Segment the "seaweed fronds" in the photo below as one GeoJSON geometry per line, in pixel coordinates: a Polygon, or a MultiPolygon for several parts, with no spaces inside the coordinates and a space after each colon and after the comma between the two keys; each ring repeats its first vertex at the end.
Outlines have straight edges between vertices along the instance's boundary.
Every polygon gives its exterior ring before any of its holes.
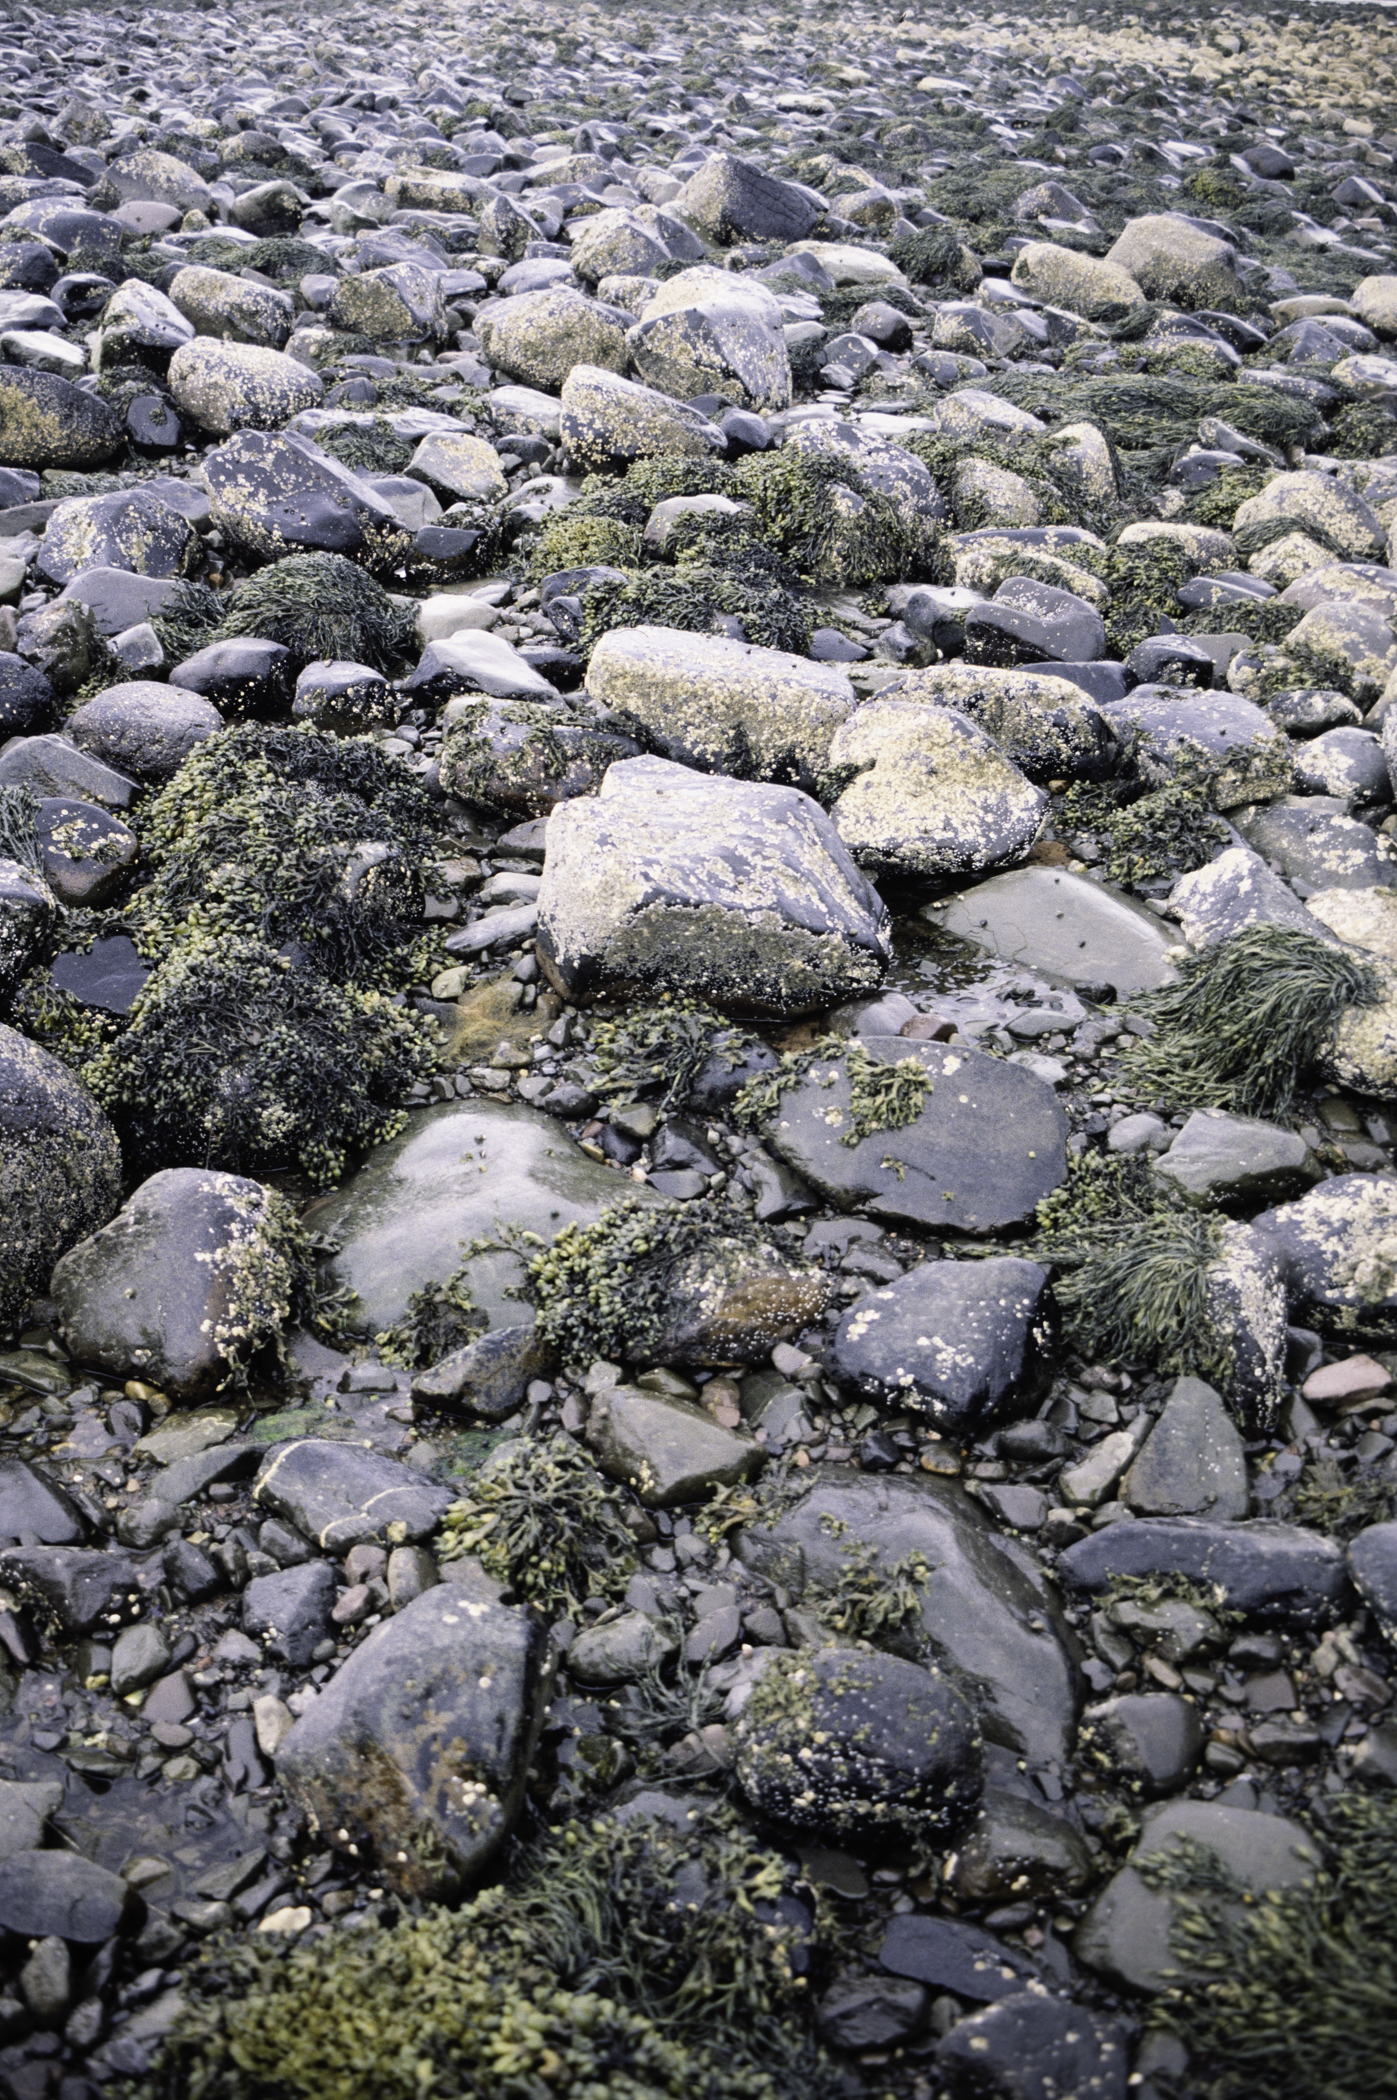
{"type": "Polygon", "coordinates": [[[1374,966],[1312,934],[1273,925],[1249,927],[1182,962],[1178,983],[1151,993],[1135,1003],[1155,1023],[1155,1032],[1128,1052],[1126,1069],[1141,1092],[1183,1108],[1213,1107],[1273,1120],[1289,1118],[1302,1077],[1320,1058],[1342,1014],[1351,1007],[1376,1004],[1381,984],[1374,966]]]}
{"type": "Polygon", "coordinates": [[[752,1038],[725,1016],[700,1001],[666,995],[652,1005],[636,1007],[618,1018],[595,1021],[591,1028],[588,1043],[589,1056],[600,1072],[591,1089],[604,1098],[627,1099],[641,1093],[652,1094],[660,1107],[668,1109],[684,1098],[701,1067],[714,1055],[723,1056],[731,1067],[737,1067],[752,1038]]]}
{"type": "Polygon", "coordinates": [[[448,1509],[436,1550],[441,1561],[476,1556],[488,1574],[550,1618],[577,1613],[590,1596],[615,1601],[623,1594],[635,1566],[635,1535],[625,1520],[626,1500],[569,1437],[560,1435],[542,1443],[519,1439],[499,1449],[474,1476],[468,1497],[448,1509]]]}

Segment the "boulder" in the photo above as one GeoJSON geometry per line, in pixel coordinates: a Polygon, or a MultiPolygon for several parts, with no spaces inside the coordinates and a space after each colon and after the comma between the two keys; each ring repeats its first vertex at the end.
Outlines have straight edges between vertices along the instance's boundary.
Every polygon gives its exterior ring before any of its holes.
{"type": "Polygon", "coordinates": [[[1048,803],[1044,791],[1031,785],[983,728],[963,714],[898,698],[879,699],[865,705],[833,733],[829,748],[829,768],[835,779],[849,781],[830,809],[835,828],[857,862],[878,872],[903,873],[945,880],[990,872],[1024,859],[1037,836],[1048,803]]]}
{"type": "Polygon", "coordinates": [[[1311,469],[1275,474],[1257,494],[1245,500],[1234,515],[1233,530],[1239,551],[1250,554],[1287,532],[1300,532],[1329,548],[1343,562],[1382,562],[1387,541],[1382,524],[1363,497],[1331,475],[1311,469]]]}
{"type": "Polygon", "coordinates": [[[77,744],[100,761],[118,767],[141,780],[168,780],[197,746],[223,728],[221,715],[206,699],[171,686],[147,680],[135,680],[110,687],[82,705],[69,719],[65,729],[77,744]]]}
{"type": "Polygon", "coordinates": [[[987,1786],[979,1812],[957,1847],[950,1883],[955,1894],[968,1903],[1069,1894],[1088,1884],[1095,1874],[1092,1856],[1086,1841],[1064,1817],[1051,1813],[1030,1797],[987,1786]]]}
{"type": "Polygon", "coordinates": [[[55,899],[41,874],[27,863],[0,856],[0,998],[6,998],[17,987],[35,957],[55,918],[55,899]]]}
{"type": "Polygon", "coordinates": [[[769,175],[752,162],[727,152],[715,152],[687,179],[674,202],[678,210],[709,239],[721,243],[776,240],[788,243],[802,240],[822,214],[823,206],[808,190],[769,175]]]}
{"type": "Polygon", "coordinates": [[[323,383],[317,373],[277,348],[237,340],[217,341],[203,334],[176,351],[169,368],[169,387],[179,409],[203,431],[222,438],[241,430],[269,431],[282,425],[292,416],[316,406],[323,397],[323,383]]]}
{"type": "Polygon", "coordinates": [[[194,337],[194,327],[158,288],[138,278],[129,278],[121,284],[103,309],[94,358],[101,370],[128,364],[166,367],[173,352],[194,337]]]}
{"type": "Polygon", "coordinates": [[[924,911],[932,923],[996,956],[1069,983],[1108,983],[1121,998],[1174,981],[1175,972],[1168,953],[1172,943],[1170,932],[1159,919],[1123,893],[1089,877],[1065,869],[1033,866],[1001,874],[924,911]]]}
{"type": "Polygon", "coordinates": [[[1367,950],[1388,963],[1397,965],[1397,892],[1388,887],[1342,887],[1322,889],[1307,900],[1306,908],[1312,917],[1349,945],[1367,950]]]}
{"type": "Polygon", "coordinates": [[[1191,1201],[1205,1207],[1273,1202],[1301,1192],[1322,1177],[1323,1169],[1299,1133],[1255,1119],[1232,1115],[1220,1110],[1194,1110],[1165,1153],[1155,1159],[1155,1170],[1191,1201]]]}
{"type": "Polygon", "coordinates": [[[859,1209],[875,1219],[984,1235],[1026,1219],[1066,1175],[1066,1117],[1050,1086],[1026,1068],[976,1051],[899,1037],[862,1035],[850,1050],[814,1060],[803,1077],[783,1090],[760,1124],[767,1145],[840,1209],[859,1209]],[[910,1120],[873,1117],[873,1128],[859,1132],[855,1084],[864,1087],[878,1064],[903,1067],[910,1120]]]}
{"type": "Polygon", "coordinates": [[[1379,700],[1397,663],[1397,640],[1387,618],[1376,607],[1356,601],[1333,601],[1311,609],[1285,639],[1284,652],[1296,667],[1296,682],[1333,686],[1351,695],[1360,706],[1369,707],[1379,700]]]}
{"type": "Polygon", "coordinates": [[[660,759],[639,758],[611,766],[597,798],[563,803],[551,814],[538,924],[538,953],[551,980],[570,998],[628,986],[652,994],[680,986],[702,997],[776,1014],[804,1012],[874,988],[888,956],[886,913],[819,806],[795,789],[704,776],[660,759]]]}
{"type": "Polygon", "coordinates": [[[406,261],[341,277],[337,281],[328,314],[334,326],[384,342],[445,341],[449,331],[439,274],[418,263],[406,261]]]}
{"type": "Polygon", "coordinates": [[[66,1252],[53,1271],[51,1287],[72,1355],[113,1375],[139,1377],[177,1398],[205,1399],[226,1380],[231,1363],[243,1363],[278,1335],[289,1313],[292,1279],[284,1216],[268,1189],[243,1177],[191,1168],[162,1170],[141,1185],[111,1222],[66,1252]]]}
{"type": "Polygon", "coordinates": [[[791,370],[779,304],[766,289],[729,273],[702,269],[687,272],[663,285],[642,309],[638,322],[627,334],[627,344],[639,374],[648,384],[682,401],[710,392],[720,393],[742,406],[765,412],[784,410],[791,399],[791,370]]]}
{"type": "Polygon", "coordinates": [[[1198,1515],[1226,1523],[1246,1517],[1248,1506],[1248,1480],[1243,1440],[1216,1392],[1200,1380],[1183,1377],[1176,1382],[1163,1409],[1125,1477],[1119,1496],[1142,1515],[1163,1516],[1198,1515]]]}
{"type": "Polygon", "coordinates": [[[844,1316],[827,1358],[827,1369],[869,1398],[906,1407],[927,1416],[941,1433],[959,1437],[977,1434],[1008,1411],[1032,1406],[1051,1374],[1054,1327],[1047,1272],[1036,1263],[1012,1256],[972,1262],[926,1260],[891,1285],[870,1291],[844,1316]]]}
{"type": "Polygon", "coordinates": [[[604,1389],[595,1399],[586,1434],[603,1473],[631,1487],[646,1508],[663,1508],[697,1499],[756,1476],[766,1463],[768,1452],[749,1432],[726,1429],[701,1407],[682,1399],[621,1385],[604,1389]]]}
{"type": "Polygon", "coordinates": [[[197,335],[278,350],[282,349],[293,327],[294,310],[290,294],[219,269],[192,264],[178,271],[169,286],[169,299],[192,324],[197,335]]]}
{"type": "Polygon", "coordinates": [[[938,2090],[949,2100],[1054,2100],[1057,2095],[1091,2095],[1093,2100],[1128,2100],[1130,2052],[1125,2028],[1067,2000],[1025,1990],[1003,1997],[996,2003],[956,2021],[937,2044],[932,2059],[938,2090]]]}
{"type": "Polygon", "coordinates": [[[1039,786],[1052,779],[1099,780],[1113,772],[1118,756],[1117,738],[1098,708],[1076,682],[1035,671],[950,663],[909,673],[880,691],[881,700],[898,699],[966,714],[984,729],[1016,767],[1039,786]]]}
{"type": "Polygon", "coordinates": [[[337,1594],[334,1573],[326,1562],[313,1560],[252,1578],[243,1594],[242,1625],[247,1635],[260,1639],[273,1658],[300,1668],[309,1665],[320,1642],[331,1635],[331,1611],[337,1594]]]}
{"type": "Polygon", "coordinates": [[[1370,1325],[1385,1332],[1397,1307],[1397,1185],[1390,1178],[1355,1173],[1334,1177],[1295,1201],[1257,1215],[1253,1229],[1275,1249],[1294,1317],[1336,1333],[1357,1332],[1370,1325]]]}
{"type": "Polygon", "coordinates": [[[49,582],[68,585],[80,571],[98,567],[116,568],[158,578],[181,577],[189,573],[201,552],[198,534],[183,513],[146,490],[138,488],[92,497],[76,497],[61,501],[48,520],[37,565],[49,582]]]}
{"type": "Polygon", "coordinates": [[[722,433],[699,413],[657,391],[589,363],[574,364],[562,382],[561,440],[574,460],[587,470],[625,466],[632,460],[657,456],[706,457],[725,448],[722,433]]]}
{"type": "Polygon", "coordinates": [[[1129,220],[1104,259],[1107,264],[1128,273],[1149,300],[1171,303],[1188,311],[1215,308],[1235,312],[1239,294],[1236,248],[1183,215],[1156,213],[1129,220]]]}
{"type": "Polygon", "coordinates": [[[290,1522],[325,1553],[340,1553],[360,1542],[388,1535],[395,1541],[424,1539],[435,1530],[453,1498],[452,1493],[404,1464],[366,1446],[309,1438],[278,1445],[267,1455],[257,1476],[253,1499],[290,1522]]]}
{"type": "Polygon", "coordinates": [[[121,1876],[73,1851],[39,1849],[14,1853],[5,1861],[0,1880],[0,1927],[29,1941],[53,1937],[81,1946],[91,1946],[138,1930],[147,1913],[143,1899],[121,1876]]]}
{"type": "Polygon", "coordinates": [[[54,1262],[78,1241],[105,1224],[121,1202],[121,1158],[115,1130],[79,1079],[59,1060],[13,1029],[0,1025],[0,1258],[0,1328],[22,1325],[32,1298],[45,1292],[54,1262]]]}
{"type": "Polygon", "coordinates": [[[600,638],[589,661],[586,690],[599,705],[639,720],[666,757],[684,765],[736,777],[793,782],[809,791],[829,760],[830,737],[856,707],[855,695],[845,669],[719,636],[684,634],[662,627],[615,628],[600,638]]]}
{"type": "Polygon", "coordinates": [[[1194,950],[1211,946],[1250,926],[1272,924],[1314,934],[1320,931],[1319,925],[1289,887],[1256,852],[1245,846],[1228,847],[1213,861],[1178,878],[1168,900],[1178,918],[1187,945],[1194,950]]]}
{"type": "Polygon", "coordinates": [[[447,1584],[422,1593],[361,1642],[282,1742],[277,1754],[278,1780],[328,1842],[364,1863],[400,1897],[424,1900],[450,1898],[489,1864],[517,1819],[549,1689],[548,1636],[535,1614],[473,1599],[447,1584]]]}
{"type": "MultiPolygon", "coordinates": [[[[1282,874],[1320,891],[1370,890],[1379,885],[1397,885],[1397,851],[1390,839],[1348,815],[1346,803],[1330,796],[1298,793],[1256,810],[1248,808],[1237,813],[1233,821],[1247,842],[1282,874]]],[[[1300,751],[1306,756],[1313,746],[1303,746],[1300,751]]]]}
{"type": "Polygon", "coordinates": [[[79,1510],[57,1480],[20,1458],[0,1459],[0,1540],[17,1543],[26,1538],[31,1543],[66,1545],[80,1544],[86,1538],[87,1526],[79,1510]]]}
{"type": "Polygon", "coordinates": [[[1094,321],[1121,321],[1135,308],[1145,304],[1145,295],[1131,272],[1110,260],[1103,260],[1048,242],[1030,242],[1018,251],[1012,269],[1013,282],[1034,298],[1094,321]]]}
{"type": "Polygon", "coordinates": [[[58,376],[21,365],[0,366],[0,467],[70,470],[93,469],[122,449],[126,439],[123,423],[106,402],[58,376]]]}
{"type": "Polygon", "coordinates": [[[410,539],[390,505],[363,478],[333,460],[308,439],[295,433],[245,431],[234,436],[206,456],[204,470],[214,524],[248,553],[265,562],[296,552],[330,551],[363,561],[371,566],[386,565],[405,556],[410,539]]]}
{"type": "Polygon", "coordinates": [[[0,738],[6,739],[29,732],[41,726],[48,717],[55,701],[53,691],[43,672],[20,656],[8,651],[0,651],[0,738]]]}
{"type": "Polygon", "coordinates": [[[403,472],[433,488],[447,502],[478,499],[493,500],[506,496],[509,488],[496,449],[484,439],[462,431],[458,433],[434,432],[423,437],[403,472]]]}
{"type": "Polygon", "coordinates": [[[1135,761],[1144,780],[1155,789],[1172,779],[1181,767],[1205,765],[1210,773],[1210,799],[1215,807],[1223,810],[1285,793],[1291,782],[1292,764],[1289,740],[1261,709],[1249,701],[1230,694],[1205,693],[1158,685],[1140,685],[1125,699],[1107,704],[1102,711],[1127,746],[1133,746],[1135,761]]]}
{"type": "Polygon", "coordinates": [[[1220,1604],[1261,1622],[1313,1626],[1325,1622],[1347,1592],[1347,1579],[1341,1547],[1333,1540],[1313,1531],[1268,1519],[1229,1523],[1197,1517],[1159,1517],[1109,1525],[1065,1549],[1059,1563],[1063,1583],[1070,1589],[1096,1594],[1120,1577],[1179,1576],[1216,1590],[1220,1604]]]}
{"type": "Polygon", "coordinates": [[[493,368],[529,388],[559,390],[576,365],[620,374],[627,370],[630,360],[626,339],[631,316],[587,296],[572,286],[554,286],[539,291],[515,294],[494,305],[480,317],[476,331],[485,354],[493,368]]]}
{"type": "Polygon", "coordinates": [[[916,1579],[922,1622],[910,1628],[911,1652],[944,1668],[956,1683],[975,1683],[984,1737],[1035,1762],[1069,1757],[1076,1723],[1078,1684],[1074,1643],[1033,1558],[1002,1537],[957,1481],[931,1477],[861,1476],[844,1468],[813,1469],[801,1500],[769,1525],[749,1525],[738,1534],[737,1551],[746,1564],[800,1597],[834,1587],[853,1556],[871,1548],[873,1565],[884,1572],[918,1554],[927,1571],[916,1579]]]}

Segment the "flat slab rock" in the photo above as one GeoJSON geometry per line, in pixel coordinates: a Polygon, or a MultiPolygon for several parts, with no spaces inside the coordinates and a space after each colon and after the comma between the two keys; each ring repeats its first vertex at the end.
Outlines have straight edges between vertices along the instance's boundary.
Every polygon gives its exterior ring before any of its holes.
{"type": "Polygon", "coordinates": [[[1095,1592],[1105,1588],[1115,1576],[1145,1576],[1170,1573],[1221,1589],[1224,1604],[1264,1623],[1316,1624],[1344,1599],[1348,1585],[1342,1549],[1320,1533],[1267,1519],[1231,1524],[1190,1517],[1148,1518],[1109,1526],[1065,1549],[1059,1564],[1062,1579],[1071,1589],[1095,1592]]]}
{"type": "Polygon", "coordinates": [[[1121,998],[1174,981],[1175,972],[1169,953],[1175,937],[1159,919],[1119,891],[1065,869],[1030,867],[1002,873],[923,912],[929,922],[995,956],[1070,982],[1110,983],[1121,998]]]}
{"type": "Polygon", "coordinates": [[[876,1218],[982,1235],[1023,1220],[1065,1179],[1067,1120],[1050,1086],[1029,1071],[983,1053],[891,1036],[860,1036],[859,1047],[883,1064],[915,1060],[931,1080],[920,1116],[906,1127],[874,1131],[851,1146],[845,1143],[853,1110],[845,1055],[818,1060],[800,1083],[785,1092],[761,1134],[772,1149],[840,1209],[862,1208],[876,1218]]]}
{"type": "Polygon", "coordinates": [[[919,1585],[923,1624],[917,1638],[934,1662],[977,1685],[984,1737],[1036,1762],[1069,1756],[1076,1722],[1079,1688],[1075,1643],[1030,1554],[1004,1539],[956,1481],[930,1478],[880,1479],[833,1468],[814,1470],[810,1488],[799,1503],[770,1526],[748,1526],[739,1536],[737,1551],[746,1564],[799,1595],[834,1584],[853,1550],[867,1544],[883,1569],[915,1552],[929,1570],[919,1585]]]}
{"type": "Polygon", "coordinates": [[[756,1476],[766,1462],[767,1450],[748,1433],[724,1428],[702,1408],[682,1399],[652,1394],[638,1388],[617,1386],[597,1396],[587,1434],[602,1469],[612,1478],[631,1485],[647,1508],[665,1508],[756,1476]]]}
{"type": "Polygon", "coordinates": [[[430,1536],[454,1498],[451,1493],[398,1462],[366,1447],[306,1438],[276,1447],[263,1462],[254,1490],[255,1501],[289,1521],[325,1551],[339,1552],[358,1542],[381,1537],[391,1526],[403,1528],[394,1536],[413,1541],[430,1536]]]}

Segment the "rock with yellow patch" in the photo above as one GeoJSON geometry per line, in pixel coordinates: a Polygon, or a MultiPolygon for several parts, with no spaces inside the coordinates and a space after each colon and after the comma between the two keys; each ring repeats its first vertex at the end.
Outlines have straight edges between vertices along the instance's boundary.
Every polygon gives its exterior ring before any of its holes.
{"type": "Polygon", "coordinates": [[[192,324],[198,335],[281,350],[291,332],[295,313],[290,295],[269,285],[255,283],[227,271],[192,264],[178,271],[169,287],[169,299],[192,324]]]}
{"type": "Polygon", "coordinates": [[[523,1802],[525,1785],[550,1686],[547,1631],[538,1615],[477,1599],[448,1584],[424,1592],[360,1643],[281,1743],[276,1758],[278,1779],[323,1840],[400,1896],[428,1901],[450,1897],[486,1867],[510,1833],[523,1802]]]}
{"type": "Polygon", "coordinates": [[[1145,295],[1131,272],[1112,259],[1101,260],[1049,242],[1031,242],[1017,252],[1012,273],[1013,282],[1037,299],[1094,321],[1118,321],[1145,302],[1145,295]]]}
{"type": "Polygon", "coordinates": [[[1130,220],[1105,257],[1105,263],[1126,273],[1150,300],[1166,301],[1188,310],[1219,308],[1235,311],[1239,290],[1234,246],[1174,213],[1156,213],[1130,220]]]}
{"type": "Polygon", "coordinates": [[[575,366],[594,367],[623,374],[631,362],[626,336],[631,317],[569,286],[552,286],[540,291],[516,294],[493,305],[479,317],[476,332],[490,365],[507,378],[533,388],[558,390],[575,366]]]}
{"type": "Polygon", "coordinates": [[[575,363],[563,379],[560,430],[565,447],[579,465],[591,471],[624,466],[633,460],[666,455],[704,458],[724,448],[723,433],[693,409],[655,389],[633,382],[590,363],[575,363]]]}
{"type": "Polygon", "coordinates": [[[101,464],[125,445],[125,427],[107,403],[57,375],[18,365],[0,366],[0,466],[24,469],[87,469],[101,464]]]}
{"type": "Polygon", "coordinates": [[[233,1361],[245,1362],[279,1335],[291,1311],[293,1218],[283,1199],[252,1179],[193,1168],[161,1170],[139,1186],[114,1219],[61,1257],[50,1282],[70,1351],[80,1361],[118,1377],[138,1377],[177,1399],[207,1399],[226,1379],[233,1361]]]}
{"type": "Polygon", "coordinates": [[[1003,753],[1031,780],[1043,785],[1055,778],[1096,780],[1113,772],[1120,751],[1115,734],[1098,708],[1074,682],[1048,674],[1003,668],[971,666],[958,661],[911,673],[881,691],[881,700],[908,700],[965,714],[987,732],[1003,753]]]}
{"type": "Polygon", "coordinates": [[[1335,1177],[1296,1201],[1258,1215],[1253,1230],[1274,1248],[1282,1269],[1293,1318],[1339,1333],[1356,1333],[1368,1327],[1386,1332],[1397,1309],[1397,1184],[1389,1178],[1357,1173],[1335,1177]]]}
{"type": "Polygon", "coordinates": [[[223,437],[242,430],[275,430],[299,413],[316,406],[323,397],[323,381],[308,366],[272,347],[200,336],[178,349],[170,363],[169,384],[178,407],[206,432],[223,437]]]}
{"type": "Polygon", "coordinates": [[[871,701],[834,733],[828,760],[836,780],[854,775],[830,810],[840,837],[860,864],[876,870],[948,878],[991,872],[1023,860],[1037,836],[1047,804],[1046,794],[1029,782],[984,729],[966,715],[900,698],[871,701]]]}
{"type": "Polygon", "coordinates": [[[1238,549],[1247,556],[1290,531],[1301,531],[1331,550],[1331,556],[1346,561],[1382,561],[1386,540],[1382,525],[1362,496],[1327,474],[1308,470],[1275,475],[1260,492],[1242,503],[1234,516],[1233,533],[1238,549]]]}

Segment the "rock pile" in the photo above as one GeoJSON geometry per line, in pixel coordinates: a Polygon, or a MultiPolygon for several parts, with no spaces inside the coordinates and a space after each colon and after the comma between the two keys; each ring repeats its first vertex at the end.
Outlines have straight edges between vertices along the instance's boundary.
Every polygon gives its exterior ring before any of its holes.
{"type": "Polygon", "coordinates": [[[60,9],[0,4],[0,2092],[22,2100],[196,2092],[211,2100],[414,2100],[418,2094],[1124,2100],[1365,2100],[1397,2080],[1389,1888],[1397,1824],[1397,46],[1381,10],[923,12],[812,0],[769,21],[602,6],[60,9]]]}

